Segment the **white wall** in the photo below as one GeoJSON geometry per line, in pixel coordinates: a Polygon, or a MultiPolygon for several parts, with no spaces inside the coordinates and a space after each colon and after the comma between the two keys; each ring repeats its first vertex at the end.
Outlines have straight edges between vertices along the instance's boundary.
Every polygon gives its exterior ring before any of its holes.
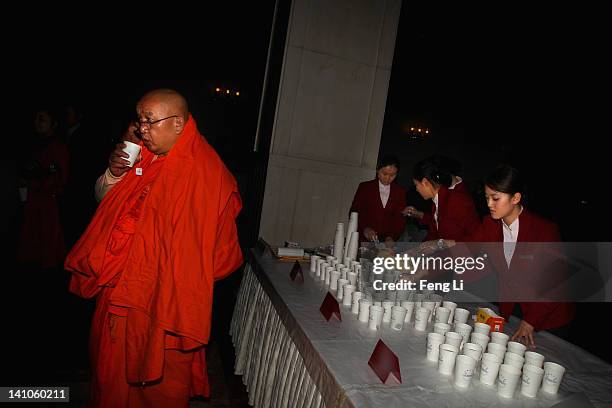
{"type": "Polygon", "coordinates": [[[260,230],[260,235],[271,244],[279,244],[287,240],[296,241],[307,247],[331,243],[337,222],[348,220],[348,211],[358,183],[374,177],[384,116],[387,93],[401,4],[401,0],[295,0],[292,5],[270,155],[260,230]]]}

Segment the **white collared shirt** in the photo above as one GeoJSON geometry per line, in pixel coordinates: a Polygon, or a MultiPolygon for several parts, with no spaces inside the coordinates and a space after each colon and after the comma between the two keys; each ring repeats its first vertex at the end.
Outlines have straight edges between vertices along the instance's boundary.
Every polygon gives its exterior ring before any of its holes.
{"type": "Polygon", "coordinates": [[[454,189],[455,187],[463,181],[461,177],[456,176],[457,182],[453,184],[449,187],[447,188],[450,190],[454,189]]]}
{"type": "Polygon", "coordinates": [[[383,185],[379,179],[378,183],[379,185],[379,189],[380,197],[382,202],[383,208],[385,208],[387,204],[390,195],[390,191],[391,187],[389,183],[389,185],[383,185]]]}
{"type": "Polygon", "coordinates": [[[502,226],[504,241],[504,252],[505,258],[509,268],[515,249],[519,231],[519,222],[520,214],[509,226],[502,220],[502,226]]]}
{"type": "Polygon", "coordinates": [[[438,206],[439,197],[437,193],[436,194],[432,200],[434,202],[435,206],[435,213],[433,214],[436,225],[436,228],[438,228],[438,222],[439,204],[438,206]]]}

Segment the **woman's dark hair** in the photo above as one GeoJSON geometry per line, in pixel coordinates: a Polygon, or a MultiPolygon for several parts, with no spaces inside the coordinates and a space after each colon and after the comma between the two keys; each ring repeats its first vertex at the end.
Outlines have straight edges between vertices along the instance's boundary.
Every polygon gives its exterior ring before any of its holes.
{"type": "Polygon", "coordinates": [[[390,155],[384,155],[380,160],[377,167],[377,170],[381,170],[379,169],[389,166],[395,166],[399,172],[400,168],[400,164],[399,160],[396,156],[390,155]]]}
{"type": "Polygon", "coordinates": [[[417,163],[413,169],[413,179],[420,181],[424,178],[434,185],[437,186],[442,185],[447,187],[452,184],[452,177],[448,170],[443,167],[436,156],[432,156],[417,163]]]}
{"type": "Polygon", "coordinates": [[[516,168],[505,164],[497,166],[493,172],[485,179],[485,185],[494,190],[511,195],[518,193],[525,194],[525,186],[520,173],[516,168]]]}

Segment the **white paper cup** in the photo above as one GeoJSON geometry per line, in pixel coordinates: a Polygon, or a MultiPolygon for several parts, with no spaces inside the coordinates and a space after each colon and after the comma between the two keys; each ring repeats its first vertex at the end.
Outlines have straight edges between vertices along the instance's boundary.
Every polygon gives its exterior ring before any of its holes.
{"type": "Polygon", "coordinates": [[[449,331],[445,333],[445,344],[453,345],[455,347],[459,350],[461,343],[463,339],[463,336],[455,332],[453,332],[449,331]]]}
{"type": "Polygon", "coordinates": [[[336,263],[338,264],[334,265],[337,271],[342,272],[346,267],[345,265],[341,263],[336,263]]]}
{"type": "Polygon", "coordinates": [[[364,322],[364,323],[369,321],[369,310],[371,305],[371,301],[367,298],[363,298],[359,300],[359,312],[358,319],[360,322],[364,322]]]}
{"type": "Polygon", "coordinates": [[[338,288],[338,281],[340,278],[340,272],[336,271],[332,271],[331,273],[330,284],[330,289],[333,290],[337,290],[338,288]]]}
{"type": "Polygon", "coordinates": [[[345,285],[348,285],[348,280],[344,279],[339,279],[338,281],[337,298],[338,302],[343,301],[344,295],[344,289],[345,285]]]}
{"type": "Polygon", "coordinates": [[[494,343],[499,344],[505,347],[506,347],[507,343],[508,343],[509,337],[507,334],[500,332],[491,332],[490,335],[490,339],[491,337],[490,343],[494,343]]]}
{"type": "Polygon", "coordinates": [[[406,309],[407,311],[404,322],[407,323],[411,322],[414,309],[414,305],[415,306],[413,301],[402,301],[400,305],[406,309]]]}
{"type": "Polygon", "coordinates": [[[318,266],[317,272],[316,274],[320,281],[324,281],[325,279],[325,274],[327,266],[329,266],[329,264],[328,263],[324,261],[319,264],[319,261],[322,261],[323,260],[318,260],[317,263],[317,268],[318,266]]]}
{"type": "Polygon", "coordinates": [[[406,312],[406,309],[400,306],[393,306],[391,309],[391,325],[392,329],[397,330],[401,330],[403,326],[404,321],[406,312]]]}
{"type": "Polygon", "coordinates": [[[343,268],[341,271],[341,275],[342,279],[347,279],[348,281],[348,274],[350,273],[350,269],[348,268],[343,268]]]}
{"type": "Polygon", "coordinates": [[[310,272],[312,273],[316,273],[317,267],[317,260],[321,260],[320,256],[316,255],[311,255],[310,260],[310,272]]]}
{"type": "Polygon", "coordinates": [[[524,344],[517,342],[511,341],[507,343],[507,351],[518,355],[522,357],[523,357],[526,350],[526,346],[524,344]]]}
{"type": "Polygon", "coordinates": [[[527,351],[524,355],[525,361],[525,365],[531,365],[533,366],[542,368],[545,358],[545,356],[539,353],[531,351],[527,351]]]}
{"type": "Polygon", "coordinates": [[[435,323],[433,326],[434,332],[444,336],[446,333],[447,332],[451,330],[451,326],[449,324],[445,323],[435,323]]]}
{"type": "Polygon", "coordinates": [[[521,386],[521,394],[527,397],[534,398],[536,397],[541,384],[544,375],[544,371],[542,368],[531,365],[524,365],[521,386]]]}
{"type": "Polygon", "coordinates": [[[326,262],[331,265],[331,261],[337,259],[333,256],[329,255],[327,256],[326,257],[326,262]]]}
{"type": "Polygon", "coordinates": [[[460,348],[467,342],[469,342],[470,335],[472,330],[471,326],[465,323],[460,323],[456,322],[454,326],[454,331],[459,334],[463,337],[462,344],[460,348]]]}
{"type": "Polygon", "coordinates": [[[551,394],[556,394],[562,381],[563,376],[565,371],[564,367],[558,364],[551,362],[545,362],[544,365],[544,375],[542,385],[542,391],[551,394]]]}
{"type": "MultiPolygon", "coordinates": [[[[336,269],[332,266],[327,266],[325,276],[325,285],[330,286],[331,280],[331,275],[335,270],[336,269]]],[[[339,298],[338,300],[340,300],[339,298]]]]}
{"type": "Polygon", "coordinates": [[[504,357],[504,364],[511,365],[515,367],[520,370],[521,370],[524,364],[524,358],[521,356],[517,354],[507,351],[504,357]]]}
{"type": "Polygon", "coordinates": [[[471,334],[470,338],[470,342],[473,343],[480,345],[483,351],[486,351],[489,341],[490,340],[488,336],[481,333],[475,333],[475,332],[471,334]]]}
{"type": "Polygon", "coordinates": [[[449,314],[448,324],[452,324],[453,322],[454,317],[454,313],[457,307],[457,304],[453,302],[449,301],[443,301],[441,306],[450,310],[450,316],[449,314]]]}
{"type": "Polygon", "coordinates": [[[494,385],[496,382],[499,370],[501,364],[501,360],[494,354],[490,353],[484,353],[482,357],[481,365],[480,378],[480,382],[486,385],[494,385]]]}
{"type": "Polygon", "coordinates": [[[441,344],[444,344],[444,336],[440,335],[436,333],[429,333],[427,336],[426,348],[427,360],[437,362],[439,358],[439,348],[441,344]]]}
{"type": "Polygon", "coordinates": [[[470,356],[466,355],[459,355],[456,357],[455,370],[455,375],[454,384],[458,387],[462,388],[466,388],[470,385],[477,362],[477,361],[470,356]]]}
{"type": "Polygon", "coordinates": [[[386,300],[382,302],[382,306],[384,310],[383,321],[385,323],[387,323],[391,321],[391,317],[392,307],[395,306],[395,301],[391,300],[386,300]]]}
{"type": "Polygon", "coordinates": [[[511,365],[506,364],[502,364],[499,369],[498,384],[498,394],[505,398],[512,398],[517,388],[521,375],[521,370],[511,365]]]}
{"type": "Polygon", "coordinates": [[[447,375],[452,375],[455,364],[455,361],[459,351],[457,347],[453,345],[447,344],[441,344],[439,349],[438,370],[440,374],[447,375]]]}
{"type": "Polygon", "coordinates": [[[468,310],[461,308],[457,308],[455,309],[454,318],[454,323],[462,323],[466,324],[469,317],[470,312],[468,310]]]}
{"type": "Polygon", "coordinates": [[[343,293],[343,306],[345,306],[350,307],[352,303],[352,293],[356,290],[355,286],[349,284],[345,284],[344,286],[343,293]]]}
{"type": "Polygon", "coordinates": [[[127,141],[123,141],[123,143],[127,146],[121,150],[129,155],[129,158],[125,159],[129,161],[129,167],[133,167],[139,155],[141,150],[141,146],[137,144],[127,141]]]}
{"type": "Polygon", "coordinates": [[[333,259],[330,261],[330,265],[335,268],[337,267],[335,266],[339,264],[339,263],[337,259],[333,259]]]}
{"type": "Polygon", "coordinates": [[[383,316],[384,311],[382,307],[378,306],[370,306],[370,313],[369,317],[368,326],[371,330],[377,330],[381,327],[383,316]]]}
{"type": "Polygon", "coordinates": [[[488,352],[497,356],[500,362],[500,363],[504,361],[506,351],[506,347],[503,345],[497,343],[489,342],[488,346],[487,347],[488,352]]]}
{"type": "Polygon", "coordinates": [[[483,348],[479,345],[474,343],[465,343],[463,347],[463,354],[472,358],[477,361],[479,361],[483,352],[483,348]]]}
{"type": "Polygon", "coordinates": [[[415,315],[415,330],[420,331],[425,331],[428,323],[428,319],[431,312],[428,308],[421,307],[416,310],[415,315]]]}
{"type": "Polygon", "coordinates": [[[354,291],[352,294],[351,299],[351,313],[356,314],[360,313],[359,312],[359,300],[363,297],[363,293],[358,291],[354,291]]]}
{"type": "Polygon", "coordinates": [[[357,273],[353,272],[348,272],[347,275],[347,279],[349,280],[350,284],[356,286],[357,282],[357,273]]]}
{"type": "Polygon", "coordinates": [[[480,333],[488,336],[490,331],[490,326],[487,324],[479,322],[476,322],[474,325],[473,333],[480,333]]]}
{"type": "Polygon", "coordinates": [[[451,310],[444,307],[439,307],[436,309],[435,316],[435,323],[447,323],[450,315],[451,310]]]}

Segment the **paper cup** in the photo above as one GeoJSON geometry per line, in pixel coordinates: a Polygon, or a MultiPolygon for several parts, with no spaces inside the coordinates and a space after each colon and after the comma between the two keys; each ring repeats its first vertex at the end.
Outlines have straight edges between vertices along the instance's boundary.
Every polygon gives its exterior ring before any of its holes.
{"type": "Polygon", "coordinates": [[[457,307],[457,304],[453,302],[449,301],[443,301],[441,306],[450,310],[450,316],[449,314],[448,324],[452,324],[454,320],[454,313],[457,307]]]}
{"type": "Polygon", "coordinates": [[[503,362],[504,358],[505,358],[506,348],[505,346],[500,344],[496,343],[489,342],[488,346],[487,347],[488,352],[497,356],[500,362],[503,362]]]}
{"type": "Polygon", "coordinates": [[[406,309],[406,314],[404,322],[409,323],[412,319],[413,311],[415,306],[413,301],[402,301],[400,305],[406,309]]]}
{"type": "Polygon", "coordinates": [[[392,329],[397,330],[401,330],[403,326],[404,321],[406,312],[406,309],[400,306],[393,306],[391,309],[391,325],[392,329]]]}
{"type": "Polygon", "coordinates": [[[471,357],[467,355],[459,355],[456,357],[455,370],[455,375],[454,384],[458,387],[462,388],[466,388],[470,385],[476,365],[477,361],[471,357]]]}
{"type": "Polygon", "coordinates": [[[454,323],[462,323],[466,324],[469,317],[470,312],[468,310],[461,308],[457,308],[455,309],[454,318],[454,323]]]}
{"type": "Polygon", "coordinates": [[[524,358],[521,356],[517,354],[507,351],[504,358],[504,364],[511,365],[517,368],[517,369],[521,370],[524,364],[524,358]]]}
{"type": "Polygon", "coordinates": [[[445,343],[451,345],[455,347],[459,350],[463,338],[464,337],[459,334],[458,333],[449,331],[445,333],[445,343]]]}
{"type": "Polygon", "coordinates": [[[435,323],[447,323],[450,315],[451,310],[444,307],[439,307],[436,309],[435,316],[435,323]]]}
{"type": "Polygon", "coordinates": [[[351,285],[356,286],[357,282],[357,273],[353,272],[348,272],[347,274],[347,278],[349,281],[351,285]]]}
{"type": "Polygon", "coordinates": [[[463,347],[463,355],[469,356],[470,357],[477,361],[479,361],[483,352],[483,350],[481,346],[477,344],[473,343],[465,343],[463,347]]]}
{"type": "Polygon", "coordinates": [[[427,336],[426,348],[427,360],[437,362],[439,358],[439,349],[441,344],[444,344],[444,336],[440,335],[436,333],[429,333],[427,336]]]}
{"type": "Polygon", "coordinates": [[[367,298],[363,298],[359,300],[359,312],[358,319],[360,322],[364,322],[364,323],[369,321],[369,310],[371,305],[371,301],[367,298]]]}
{"type": "Polygon", "coordinates": [[[491,337],[490,343],[494,343],[499,344],[505,347],[506,347],[507,343],[508,343],[509,337],[507,334],[500,332],[491,332],[490,335],[490,339],[491,337]]]}
{"type": "Polygon", "coordinates": [[[501,360],[495,355],[490,353],[484,353],[482,357],[480,375],[480,382],[486,385],[494,385],[496,382],[499,370],[501,364],[501,360]]]}
{"type": "Polygon", "coordinates": [[[431,312],[429,309],[423,307],[416,309],[415,316],[415,330],[420,331],[425,331],[427,326],[429,316],[431,312]]]}
{"type": "Polygon", "coordinates": [[[343,306],[345,306],[350,307],[352,302],[352,294],[356,289],[356,287],[347,283],[347,284],[344,285],[343,294],[343,303],[342,301],[343,306]]]}
{"type": "Polygon", "coordinates": [[[363,293],[358,291],[354,291],[351,298],[351,313],[356,314],[360,313],[359,312],[359,300],[363,297],[363,293]]]}
{"type": "Polygon", "coordinates": [[[470,333],[471,335],[472,328],[471,326],[465,323],[455,323],[454,327],[454,331],[459,334],[463,337],[462,344],[460,348],[464,345],[463,344],[469,341],[470,333]]]}
{"type": "Polygon", "coordinates": [[[524,365],[521,386],[521,394],[527,397],[532,398],[536,397],[544,376],[544,371],[542,368],[530,365],[524,365]]]}
{"type": "Polygon", "coordinates": [[[485,350],[486,352],[489,341],[489,337],[481,333],[472,333],[470,337],[470,342],[473,343],[480,345],[480,346],[484,352],[485,350]]]}
{"type": "Polygon", "coordinates": [[[551,394],[555,394],[557,393],[563,377],[565,371],[564,367],[558,364],[551,362],[545,362],[544,365],[544,375],[542,385],[542,391],[551,394]]]}
{"type": "MultiPolygon", "coordinates": [[[[328,266],[326,269],[325,278],[325,285],[330,286],[331,280],[331,275],[335,270],[336,269],[332,266],[328,266]]],[[[340,300],[339,298],[338,300],[340,300]]]]}
{"type": "Polygon", "coordinates": [[[525,361],[525,365],[531,365],[537,367],[542,368],[545,358],[546,357],[541,354],[536,352],[531,351],[527,351],[524,355],[525,361]]]}
{"type": "Polygon", "coordinates": [[[521,375],[521,370],[513,366],[505,364],[502,364],[499,369],[498,382],[498,394],[505,398],[512,398],[517,388],[521,375]]]}
{"type": "Polygon", "coordinates": [[[320,256],[316,255],[311,255],[310,260],[310,272],[312,273],[316,273],[317,267],[317,261],[321,259],[320,256]]]}
{"type": "Polygon", "coordinates": [[[451,326],[449,324],[445,323],[435,323],[433,326],[434,332],[444,336],[447,332],[451,330],[451,326]]]}
{"type": "Polygon", "coordinates": [[[336,271],[332,271],[331,273],[330,284],[330,289],[333,290],[337,290],[338,288],[338,281],[340,278],[340,272],[336,271]]]}
{"type": "Polygon", "coordinates": [[[121,150],[123,150],[123,151],[129,155],[129,158],[125,159],[129,161],[129,167],[133,167],[139,155],[141,150],[141,146],[137,144],[127,141],[123,141],[123,143],[127,146],[121,150]]]}
{"type": "Polygon", "coordinates": [[[343,301],[344,295],[344,289],[345,285],[348,285],[348,280],[344,279],[338,279],[338,284],[337,295],[336,297],[339,302],[342,301],[343,301]]]}
{"type": "Polygon", "coordinates": [[[526,350],[526,346],[524,344],[517,342],[511,341],[507,343],[507,351],[518,355],[522,357],[523,357],[526,350]]]}
{"type": "Polygon", "coordinates": [[[457,347],[449,344],[441,344],[439,349],[438,370],[440,374],[447,375],[451,375],[453,372],[455,364],[455,361],[459,351],[457,347]]]}
{"type": "Polygon", "coordinates": [[[381,327],[383,316],[384,311],[382,307],[378,306],[370,306],[370,312],[368,326],[371,330],[377,330],[381,327]]]}
{"type": "Polygon", "coordinates": [[[487,324],[479,322],[476,322],[474,325],[473,333],[480,333],[488,336],[490,331],[490,326],[487,324]]]}
{"type": "MultiPolygon", "coordinates": [[[[317,274],[317,276],[321,282],[325,280],[325,275],[327,268],[330,265],[325,261],[318,265],[317,274]]],[[[318,260],[317,263],[318,264],[319,264],[318,260]]]]}
{"type": "Polygon", "coordinates": [[[391,300],[386,300],[382,302],[382,306],[384,310],[383,321],[385,323],[387,323],[391,321],[391,317],[392,307],[395,306],[395,301],[391,300]]]}

